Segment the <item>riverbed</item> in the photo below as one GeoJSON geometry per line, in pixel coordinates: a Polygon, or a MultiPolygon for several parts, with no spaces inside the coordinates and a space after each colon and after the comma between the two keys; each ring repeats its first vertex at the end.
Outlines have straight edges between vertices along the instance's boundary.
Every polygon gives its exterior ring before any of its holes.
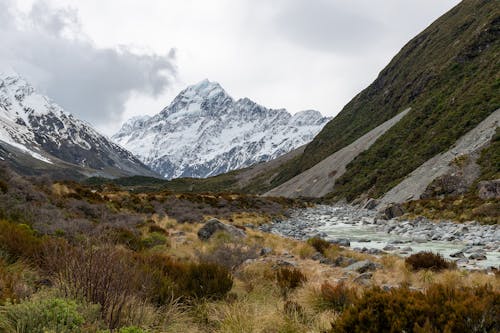
{"type": "Polygon", "coordinates": [[[458,266],[469,269],[495,267],[500,268],[500,225],[482,225],[476,222],[456,223],[449,221],[433,221],[423,218],[412,220],[399,219],[385,220],[378,218],[376,211],[357,208],[349,205],[329,206],[319,205],[315,207],[292,211],[289,217],[263,227],[263,230],[289,237],[305,240],[311,237],[318,236],[330,241],[349,246],[356,251],[378,254],[385,252],[402,256],[406,256],[422,251],[430,251],[441,254],[447,259],[456,261],[458,266]]]}

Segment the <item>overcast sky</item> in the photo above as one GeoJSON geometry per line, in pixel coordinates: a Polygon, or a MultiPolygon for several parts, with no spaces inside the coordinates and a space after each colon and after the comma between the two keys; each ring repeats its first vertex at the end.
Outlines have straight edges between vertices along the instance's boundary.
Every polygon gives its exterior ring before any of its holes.
{"type": "Polygon", "coordinates": [[[286,108],[292,113],[307,109],[316,109],[327,115],[335,115],[357,93],[375,79],[378,73],[407,41],[456,4],[456,0],[172,0],[0,0],[0,70],[19,72],[66,109],[94,125],[105,134],[112,135],[126,119],[132,116],[158,113],[184,87],[206,78],[218,82],[235,98],[248,97],[267,107],[286,108]]]}

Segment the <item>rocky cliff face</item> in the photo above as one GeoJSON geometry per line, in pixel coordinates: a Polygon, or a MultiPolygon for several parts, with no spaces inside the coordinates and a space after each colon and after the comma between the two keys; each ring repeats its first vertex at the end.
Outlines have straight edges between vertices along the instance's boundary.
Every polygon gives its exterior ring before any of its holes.
{"type": "Polygon", "coordinates": [[[101,175],[130,175],[134,174],[155,175],[144,164],[130,153],[94,130],[90,125],[78,119],[65,111],[47,97],[39,93],[25,80],[19,76],[13,75],[0,75],[0,145],[4,146],[2,159],[13,159],[13,155],[9,155],[8,151],[13,149],[43,163],[50,165],[59,165],[63,162],[71,164],[91,174],[95,171],[101,175]]]}
{"type": "Polygon", "coordinates": [[[206,80],[183,90],[170,105],[153,117],[138,117],[130,119],[113,138],[118,143],[136,154],[146,164],[166,178],[191,177],[207,177],[249,166],[253,164],[276,158],[310,141],[329,120],[316,111],[308,110],[292,115],[283,109],[278,110],[268,109],[246,98],[235,100],[217,83],[206,80]]]}

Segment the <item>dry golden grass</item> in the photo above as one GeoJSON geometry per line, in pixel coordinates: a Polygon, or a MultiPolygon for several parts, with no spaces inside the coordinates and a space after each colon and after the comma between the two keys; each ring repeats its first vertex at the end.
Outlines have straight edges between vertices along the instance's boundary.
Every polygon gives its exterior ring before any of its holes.
{"type": "MultiPolygon", "coordinates": [[[[168,319],[163,323],[155,322],[157,315],[152,309],[144,306],[145,326],[154,327],[162,332],[327,332],[340,314],[321,303],[321,285],[326,281],[334,286],[341,281],[347,286],[356,289],[361,296],[366,287],[352,281],[358,274],[344,272],[344,268],[325,265],[310,259],[316,250],[307,243],[252,229],[246,228],[247,237],[240,241],[246,245],[258,248],[268,247],[272,249],[272,253],[241,265],[234,273],[234,285],[227,299],[216,301],[204,301],[193,304],[186,308],[180,308],[174,305],[163,310],[168,319]],[[284,299],[276,283],[276,264],[280,261],[287,261],[292,263],[307,276],[308,281],[293,291],[284,299]],[[293,302],[293,310],[285,310],[286,301],[293,302]]],[[[458,270],[447,270],[437,273],[428,271],[412,272],[406,266],[403,258],[392,255],[371,256],[333,245],[325,251],[325,257],[333,260],[339,256],[343,256],[363,260],[367,259],[382,264],[383,268],[374,272],[370,285],[410,286],[424,289],[432,283],[459,286],[472,286],[489,284],[496,290],[500,290],[500,278],[480,272],[470,272],[458,270]]],[[[202,224],[181,224],[167,217],[161,219],[157,216],[152,216],[151,220],[169,232],[170,246],[159,249],[176,258],[197,260],[199,253],[208,253],[218,246],[236,241],[226,234],[218,233],[208,241],[198,240],[197,233],[202,224]]],[[[266,218],[251,220],[255,217],[250,214],[235,215],[232,221],[223,221],[234,225],[259,224],[266,218]]]]}

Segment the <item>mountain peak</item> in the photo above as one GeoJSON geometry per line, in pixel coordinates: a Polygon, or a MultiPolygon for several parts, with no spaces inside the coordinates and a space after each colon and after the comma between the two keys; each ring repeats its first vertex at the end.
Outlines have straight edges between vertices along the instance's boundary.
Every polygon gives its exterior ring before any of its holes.
{"type": "Polygon", "coordinates": [[[220,94],[228,95],[219,83],[210,81],[207,78],[197,83],[189,86],[182,91],[179,95],[189,98],[200,97],[205,99],[212,98],[220,94]]]}
{"type": "Polygon", "coordinates": [[[139,156],[143,162],[167,178],[190,177],[207,177],[275,158],[309,142],[330,119],[315,111],[305,111],[294,117],[284,109],[275,110],[264,107],[247,98],[233,100],[217,82],[204,80],[181,91],[170,104],[157,115],[145,120],[139,118],[125,123],[113,139],[139,156]]]}
{"type": "Polygon", "coordinates": [[[233,99],[226,92],[219,83],[210,81],[206,79],[196,84],[188,86],[177,95],[170,105],[163,110],[160,114],[164,117],[175,117],[180,116],[179,112],[182,111],[193,116],[197,116],[201,113],[205,113],[211,115],[219,115],[223,113],[227,110],[229,105],[233,103],[233,99]]]}

